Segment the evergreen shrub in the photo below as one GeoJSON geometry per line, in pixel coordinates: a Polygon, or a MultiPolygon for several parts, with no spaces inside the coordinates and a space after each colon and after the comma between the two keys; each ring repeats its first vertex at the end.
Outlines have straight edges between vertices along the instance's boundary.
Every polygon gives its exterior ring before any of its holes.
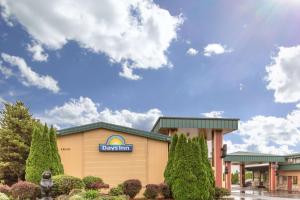
{"type": "Polygon", "coordinates": [[[87,190],[84,194],[84,196],[83,194],[84,199],[88,200],[92,200],[97,199],[100,195],[98,191],[96,190],[87,190]]]}
{"type": "Polygon", "coordinates": [[[103,180],[101,178],[94,176],[87,176],[82,179],[85,185],[85,188],[88,189],[94,189],[92,186],[93,184],[98,183],[103,183],[103,180]]]}
{"type": "Polygon", "coordinates": [[[123,189],[123,184],[120,184],[116,187],[114,187],[110,189],[109,194],[109,195],[113,196],[117,196],[122,195],[124,194],[123,189]]]}
{"type": "Polygon", "coordinates": [[[82,180],[79,178],[71,176],[65,175],[56,175],[58,176],[53,176],[53,182],[52,195],[55,197],[65,194],[69,194],[71,190],[76,189],[82,189],[84,188],[84,184],[82,180]]]}

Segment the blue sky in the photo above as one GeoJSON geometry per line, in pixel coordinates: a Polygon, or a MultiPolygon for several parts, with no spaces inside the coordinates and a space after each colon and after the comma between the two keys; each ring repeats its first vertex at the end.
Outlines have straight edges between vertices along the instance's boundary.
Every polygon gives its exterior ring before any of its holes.
{"type": "Polygon", "coordinates": [[[300,4],[297,0],[239,1],[172,1],[150,1],[146,0],[126,1],[77,1],[76,4],[68,1],[57,1],[42,3],[31,0],[21,1],[0,0],[1,9],[0,28],[0,99],[7,102],[24,101],[35,116],[60,128],[98,121],[105,121],[138,128],[149,129],[158,116],[229,117],[241,119],[240,130],[225,137],[231,151],[244,150],[259,151],[267,153],[288,153],[300,151],[300,80],[296,77],[300,77],[300,4]]]}

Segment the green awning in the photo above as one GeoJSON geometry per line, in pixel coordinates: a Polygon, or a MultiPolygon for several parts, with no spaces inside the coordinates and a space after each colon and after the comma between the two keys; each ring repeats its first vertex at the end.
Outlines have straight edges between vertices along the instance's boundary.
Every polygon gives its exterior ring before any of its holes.
{"type": "Polygon", "coordinates": [[[161,129],[183,128],[194,128],[215,129],[222,129],[226,131],[224,132],[230,132],[238,129],[238,123],[239,119],[227,118],[195,118],[175,117],[160,117],[156,122],[152,130],[152,131],[156,132],[160,132],[161,129]]]}
{"type": "Polygon", "coordinates": [[[297,164],[285,164],[279,165],[279,170],[286,171],[293,171],[300,170],[300,163],[295,163],[297,164]]]}
{"type": "Polygon", "coordinates": [[[224,159],[224,161],[238,162],[241,163],[257,163],[274,162],[285,162],[286,160],[285,156],[269,154],[258,153],[252,152],[235,152],[237,153],[232,153],[227,155],[224,159]]]}

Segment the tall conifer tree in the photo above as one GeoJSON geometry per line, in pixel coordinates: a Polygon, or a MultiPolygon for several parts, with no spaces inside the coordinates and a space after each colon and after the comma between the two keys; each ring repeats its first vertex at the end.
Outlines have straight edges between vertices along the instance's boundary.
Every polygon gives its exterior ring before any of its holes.
{"type": "Polygon", "coordinates": [[[204,135],[201,135],[199,141],[199,142],[201,149],[201,154],[202,162],[204,163],[205,169],[207,173],[209,181],[209,196],[208,200],[210,200],[214,199],[215,187],[215,180],[212,168],[210,162],[208,158],[208,149],[206,139],[205,140],[204,135]]]}
{"type": "Polygon", "coordinates": [[[174,162],[175,150],[178,139],[178,135],[177,134],[173,136],[172,139],[171,145],[169,150],[168,161],[167,165],[164,172],[165,181],[170,187],[171,185],[171,177],[173,169],[174,162]]]}
{"type": "Polygon", "coordinates": [[[25,164],[29,153],[30,143],[31,145],[32,132],[35,126],[40,125],[38,121],[33,118],[28,109],[22,102],[18,101],[14,104],[5,103],[3,109],[0,113],[0,175],[0,179],[4,180],[5,184],[11,184],[19,180],[24,180],[25,172],[25,164]]]}
{"type": "Polygon", "coordinates": [[[64,172],[63,165],[62,165],[60,156],[58,152],[57,141],[56,136],[56,132],[52,125],[49,132],[50,145],[51,149],[51,157],[52,159],[51,166],[50,168],[53,175],[57,175],[65,173],[64,172]]]}
{"type": "Polygon", "coordinates": [[[209,179],[207,175],[207,171],[205,165],[202,160],[200,146],[198,140],[194,139],[191,141],[190,142],[190,149],[192,156],[190,161],[191,169],[193,173],[197,178],[197,187],[199,191],[199,196],[201,200],[205,200],[209,199],[209,185],[210,187],[209,179]]]}
{"type": "Polygon", "coordinates": [[[197,183],[197,177],[192,173],[191,166],[189,163],[190,156],[188,151],[189,151],[187,140],[187,139],[184,135],[180,135],[175,150],[175,156],[174,169],[171,177],[171,186],[173,195],[176,200],[196,200],[200,199],[199,196],[198,188],[197,183]]]}
{"type": "Polygon", "coordinates": [[[49,136],[49,132],[46,123],[44,127],[38,127],[34,130],[31,143],[30,152],[28,158],[26,162],[26,177],[25,175],[26,181],[27,181],[38,184],[40,182],[42,173],[47,170],[50,170],[51,166],[52,159],[52,155],[49,136]]]}

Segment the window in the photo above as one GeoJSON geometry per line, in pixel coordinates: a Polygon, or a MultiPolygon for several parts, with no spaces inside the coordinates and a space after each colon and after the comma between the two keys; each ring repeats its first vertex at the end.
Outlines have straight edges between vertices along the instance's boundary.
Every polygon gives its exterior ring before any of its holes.
{"type": "Polygon", "coordinates": [[[293,184],[296,185],[298,184],[298,177],[297,176],[293,176],[293,184]]]}

